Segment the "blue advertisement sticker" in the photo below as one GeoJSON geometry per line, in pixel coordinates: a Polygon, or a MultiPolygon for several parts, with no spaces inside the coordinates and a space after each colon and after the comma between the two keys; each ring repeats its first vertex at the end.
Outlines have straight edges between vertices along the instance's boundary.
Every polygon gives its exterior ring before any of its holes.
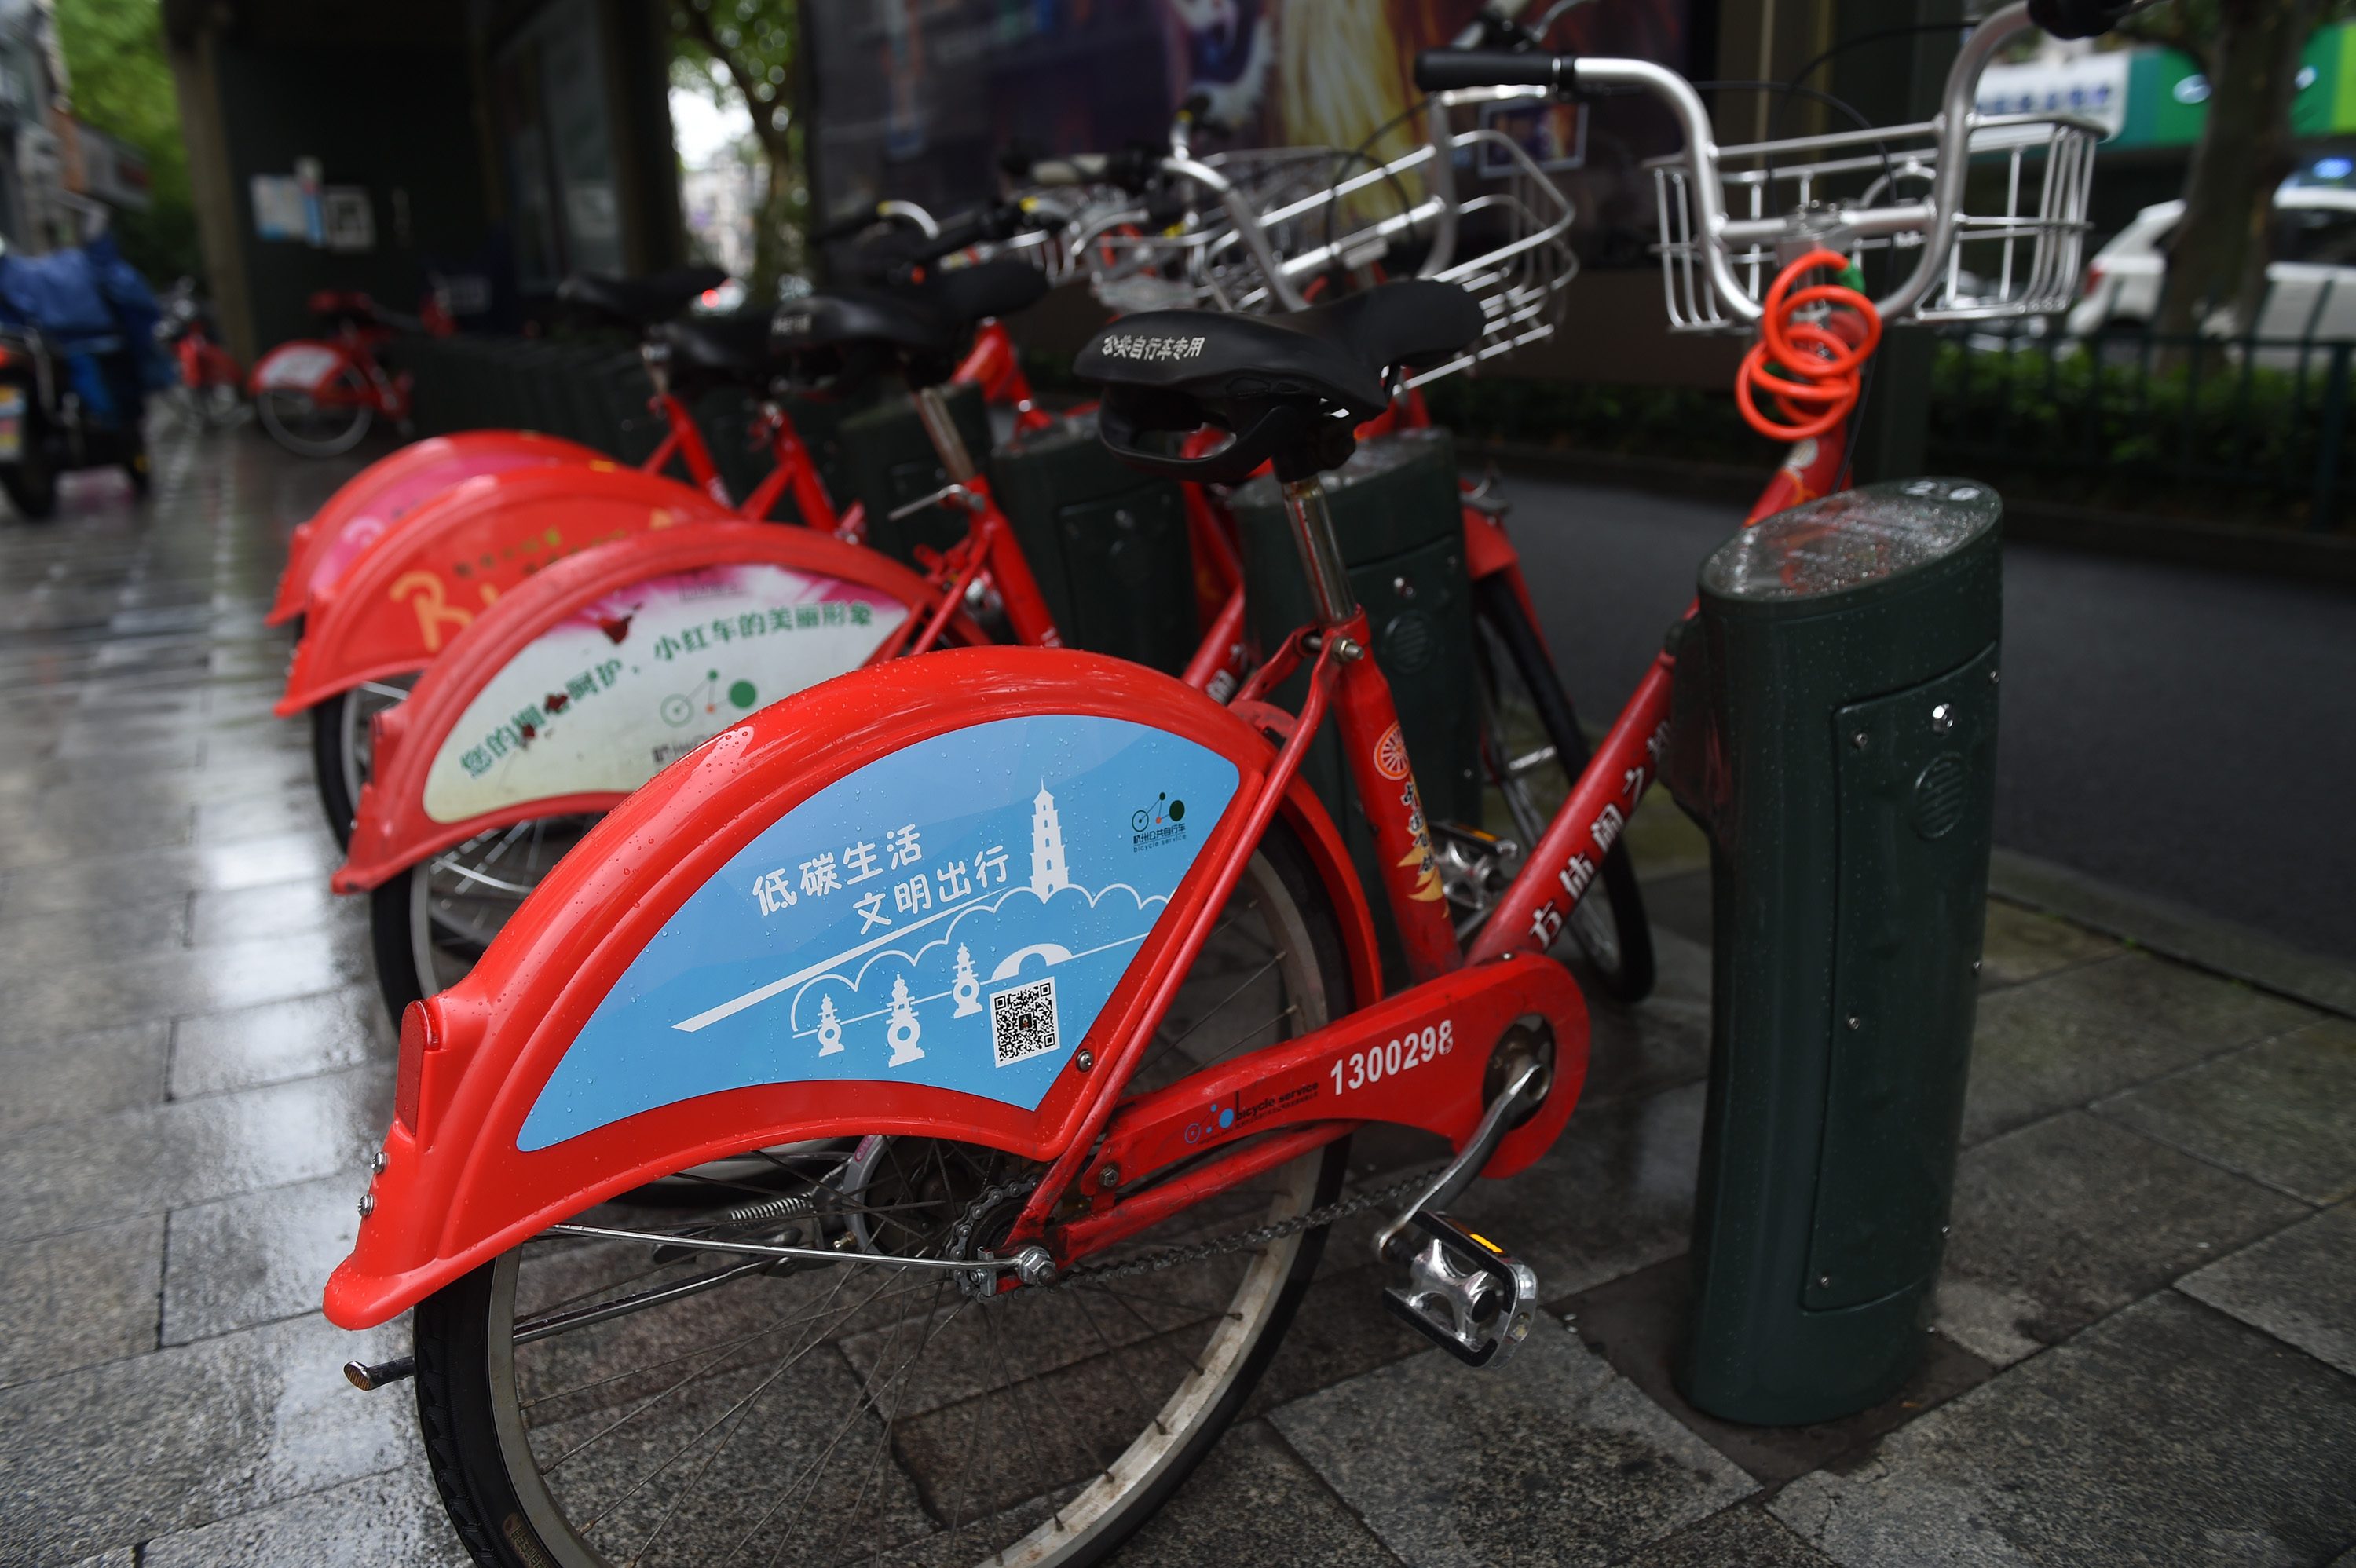
{"type": "Polygon", "coordinates": [[[883,1081],[939,1086],[1033,1110],[1086,1034],[1239,785],[1235,764],[1194,741],[1129,721],[1070,714],[996,720],[918,743],[838,780],[770,826],[689,900],[636,958],[569,1048],[520,1129],[519,1149],[541,1149],[647,1110],[731,1088],[799,1082],[883,1081]]]}

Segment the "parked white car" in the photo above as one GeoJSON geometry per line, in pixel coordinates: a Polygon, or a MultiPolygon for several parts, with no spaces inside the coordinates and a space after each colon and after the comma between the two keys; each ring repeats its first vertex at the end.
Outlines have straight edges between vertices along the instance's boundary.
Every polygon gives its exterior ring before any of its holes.
{"type": "MultiPolygon", "coordinates": [[[[2356,191],[2331,186],[2286,183],[2276,191],[2276,257],[2268,271],[2270,288],[2256,328],[2260,338],[2356,338],[2356,191]]],[[[2070,336],[2088,337],[2107,324],[2141,325],[2151,322],[2158,307],[2165,267],[2164,242],[2183,214],[2182,201],[2168,201],[2146,208],[2094,257],[2088,269],[2084,294],[2067,318],[2070,336]]],[[[2297,358],[2296,349],[2261,349],[2260,362],[2297,358]]]]}

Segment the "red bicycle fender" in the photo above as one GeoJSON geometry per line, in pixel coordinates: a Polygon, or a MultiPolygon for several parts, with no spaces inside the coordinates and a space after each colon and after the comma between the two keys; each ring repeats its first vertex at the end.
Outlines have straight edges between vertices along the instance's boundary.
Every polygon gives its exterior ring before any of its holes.
{"type": "Polygon", "coordinates": [[[602,461],[590,464],[563,464],[476,476],[413,512],[404,526],[369,546],[338,580],[314,596],[276,712],[290,717],[364,681],[421,670],[486,607],[533,573],[589,546],[684,523],[734,520],[729,513],[690,486],[602,461]]]}
{"type": "Polygon", "coordinates": [[[558,462],[588,464],[606,460],[602,453],[569,441],[526,431],[477,431],[417,442],[374,462],[337,490],[311,518],[296,527],[290,540],[288,559],[265,621],[279,625],[304,613],[329,552],[350,527],[375,527],[367,542],[423,504],[474,475],[558,462]]]}
{"type": "MultiPolygon", "coordinates": [[[[1113,942],[1098,1021],[1122,1018],[1177,953],[1176,928],[1201,901],[1249,814],[1242,808],[1275,755],[1265,739],[1204,696],[1144,667],[1071,651],[983,647],[895,660],[834,679],[754,714],[669,767],[606,816],[525,901],[467,977],[405,1016],[395,1115],[354,1251],[328,1282],[327,1316],[348,1328],[380,1323],[551,1223],[680,1166],[799,1138],[871,1132],[944,1136],[1051,1158],[1082,1122],[1091,1081],[1078,1048],[1107,1049],[1095,1036],[1057,1038],[1051,1012],[1045,1050],[1010,1061],[991,1027],[979,1062],[958,1056],[944,993],[929,997],[932,1058],[921,1072],[890,1076],[818,1075],[691,1093],[595,1124],[579,1116],[584,1098],[632,1093],[681,1064],[731,1066],[740,1047],[723,1033],[700,1053],[698,1033],[713,1016],[744,1009],[734,1040],[781,1042],[837,1027],[828,1006],[816,1030],[796,1030],[791,1000],[767,1007],[800,972],[642,1040],[643,1021],[674,1006],[637,962],[657,943],[685,942],[701,961],[712,927],[689,917],[724,899],[730,921],[766,922],[740,874],[776,851],[769,828],[790,829],[842,802],[873,816],[869,789],[911,747],[914,784],[940,789],[942,811],[972,809],[937,760],[950,749],[1024,775],[1044,756],[1043,802],[1016,805],[1032,824],[1031,885],[1012,884],[997,901],[1067,893],[1065,913],[1090,913],[1115,884],[1079,881],[1090,866],[1127,868],[1133,924],[1152,856],[1183,846],[1170,895],[1143,934],[1113,942]],[[1128,784],[1093,796],[1066,766],[1069,739],[1108,722],[1129,740],[1098,757],[1167,762],[1234,781],[1224,801],[1206,795],[1173,841],[1150,796],[1110,834],[1105,807],[1130,808],[1128,784]],[[565,1063],[609,1001],[626,1015],[620,1039],[645,1067],[605,1077],[601,1059],[565,1063]],[[1031,1072],[1032,1101],[999,1093],[993,1070],[1031,1072]],[[1069,789],[1073,838],[1064,839],[1049,783],[1069,789]],[[537,1111],[569,1122],[554,1140],[527,1128],[537,1111]],[[1035,741],[1010,742],[1006,723],[1028,721],[1035,741]]],[[[1061,985],[1089,955],[1033,944],[1012,953],[989,983],[1020,973],[1033,954],[1061,985]]],[[[881,1012],[841,1019],[860,1031],[847,1065],[883,1072],[881,1012]]],[[[1284,808],[1310,841],[1334,837],[1312,793],[1296,785],[1284,808]]],[[[946,829],[931,847],[942,882],[963,866],[946,829]]],[[[904,937],[885,936],[823,960],[830,984],[853,957],[904,937]]],[[[809,898],[810,911],[781,923],[789,935],[839,907],[809,898]]],[[[894,983],[891,1046],[897,1062],[905,987],[894,983]]],[[[908,933],[953,914],[947,892],[939,914],[905,921],[908,933]]],[[[959,940],[959,1007],[974,979],[959,940]]],[[[990,959],[991,923],[970,931],[990,959]]],[[[977,901],[957,905],[953,933],[977,901]]],[[[1353,969],[1376,963],[1368,942],[1353,969]]]]}
{"type": "MultiPolygon", "coordinates": [[[[489,810],[436,819],[428,782],[438,766],[448,778],[453,740],[470,738],[458,728],[496,677],[533,673],[517,662],[534,654],[554,672],[530,688],[545,736],[507,737],[518,750],[561,741],[563,709],[645,700],[630,678],[596,680],[601,665],[564,654],[584,642],[616,668],[638,667],[658,680],[683,658],[699,668],[672,676],[669,686],[701,675],[703,663],[725,660],[730,648],[659,650],[658,635],[616,601],[655,579],[709,575],[725,567],[764,565],[855,587],[896,605],[902,617],[925,613],[935,596],[923,578],[886,556],[803,529],[745,521],[694,524],[615,540],[566,559],[527,580],[457,635],[427,669],[406,701],[378,715],[372,779],[362,789],[348,859],[330,882],[339,894],[370,890],[428,857],[493,828],[541,816],[608,811],[644,779],[618,787],[582,786],[521,795],[489,810]],[[585,665],[574,677],[586,690],[569,692],[562,677],[585,665]]],[[[826,637],[823,627],[795,632],[789,611],[776,633],[758,615],[737,618],[742,646],[789,648],[794,637],[826,637]]],[[[858,667],[863,653],[855,649],[828,675],[858,667]]],[[[881,642],[898,620],[886,617],[868,643],[881,642]]],[[[613,771],[602,756],[594,772],[601,780],[613,771]]],[[[832,606],[837,622],[849,624],[840,601],[832,606]]],[[[698,599],[712,586],[690,580],[698,599]]],[[[592,768],[575,764],[572,783],[592,768]]],[[[811,600],[811,620],[817,621],[821,602],[811,600]]],[[[970,643],[985,640],[968,624],[970,643]]]]}

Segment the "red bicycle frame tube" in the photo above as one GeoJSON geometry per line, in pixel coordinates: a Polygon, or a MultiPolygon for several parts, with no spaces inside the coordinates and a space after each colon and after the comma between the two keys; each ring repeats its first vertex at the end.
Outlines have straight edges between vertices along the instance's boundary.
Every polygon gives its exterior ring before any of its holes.
{"type": "Polygon", "coordinates": [[[1028,432],[1048,429],[1055,422],[1053,417],[1037,407],[1032,389],[1020,366],[1019,353],[1006,327],[997,319],[985,319],[979,324],[971,348],[955,371],[953,380],[980,385],[988,401],[1012,407],[1016,413],[1018,430],[1028,432]]]}

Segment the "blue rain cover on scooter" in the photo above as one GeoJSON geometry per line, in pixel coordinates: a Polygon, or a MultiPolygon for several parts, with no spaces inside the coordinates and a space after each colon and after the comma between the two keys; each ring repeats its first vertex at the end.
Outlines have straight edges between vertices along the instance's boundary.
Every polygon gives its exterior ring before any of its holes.
{"type": "Polygon", "coordinates": [[[0,258],[0,297],[64,351],[94,351],[115,345],[97,345],[91,340],[121,337],[123,331],[101,287],[100,271],[85,250],[76,249],[30,258],[11,254],[0,258]]]}

